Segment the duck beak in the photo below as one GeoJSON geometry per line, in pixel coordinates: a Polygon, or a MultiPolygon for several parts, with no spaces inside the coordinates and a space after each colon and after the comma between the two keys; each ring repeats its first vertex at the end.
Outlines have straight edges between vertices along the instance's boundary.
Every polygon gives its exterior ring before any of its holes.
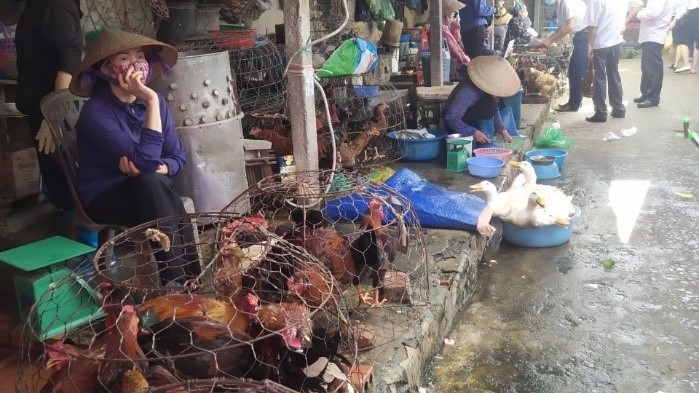
{"type": "Polygon", "coordinates": [[[566,218],[559,218],[561,217],[557,218],[556,217],[555,224],[561,227],[566,228],[568,227],[570,223],[568,219],[566,218]]]}
{"type": "Polygon", "coordinates": [[[538,196],[540,197],[537,197],[537,204],[542,207],[545,207],[546,203],[546,198],[542,196],[538,196]]]}
{"type": "Polygon", "coordinates": [[[508,165],[511,167],[515,168],[519,168],[520,166],[520,162],[516,161],[509,161],[508,165]]]}
{"type": "Polygon", "coordinates": [[[476,183],[478,184],[470,185],[469,187],[470,189],[475,191],[482,190],[483,188],[481,183],[476,183]]]}

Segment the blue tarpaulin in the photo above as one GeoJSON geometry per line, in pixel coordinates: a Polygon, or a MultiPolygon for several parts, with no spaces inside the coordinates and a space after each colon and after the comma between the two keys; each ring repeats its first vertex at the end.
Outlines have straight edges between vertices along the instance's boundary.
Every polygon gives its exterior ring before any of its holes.
{"type": "MultiPolygon", "coordinates": [[[[451,191],[431,183],[406,168],[402,168],[386,181],[386,185],[395,189],[412,202],[421,226],[427,228],[470,230],[476,230],[478,218],[485,206],[485,200],[470,194],[451,191]]],[[[329,202],[324,209],[327,216],[334,220],[346,220],[355,221],[361,218],[368,210],[369,196],[353,194],[348,196],[329,202]]],[[[371,193],[388,196],[385,190],[378,189],[372,190],[367,190],[371,193]]],[[[388,221],[393,220],[388,209],[383,209],[388,221]]]]}

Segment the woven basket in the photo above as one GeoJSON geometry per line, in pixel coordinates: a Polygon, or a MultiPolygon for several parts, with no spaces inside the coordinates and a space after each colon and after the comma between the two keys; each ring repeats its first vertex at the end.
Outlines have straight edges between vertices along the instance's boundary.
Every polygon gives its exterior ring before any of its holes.
{"type": "Polygon", "coordinates": [[[474,156],[487,156],[497,158],[501,160],[506,163],[510,160],[510,155],[514,152],[510,149],[502,148],[479,148],[473,150],[474,156]]]}

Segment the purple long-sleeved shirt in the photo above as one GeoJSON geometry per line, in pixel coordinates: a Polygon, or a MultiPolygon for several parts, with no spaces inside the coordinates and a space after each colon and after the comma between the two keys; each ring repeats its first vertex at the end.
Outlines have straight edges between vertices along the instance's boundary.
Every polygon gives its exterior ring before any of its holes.
{"type": "Polygon", "coordinates": [[[95,87],[91,98],[85,104],[80,113],[76,127],[79,169],[78,174],[78,192],[82,205],[88,207],[98,195],[115,188],[129,178],[119,170],[119,161],[122,156],[127,156],[142,173],[154,173],[161,164],[167,164],[169,172],[168,176],[175,176],[185,164],[185,151],[177,134],[171,114],[163,97],[158,94],[162,127],[162,133],[145,127],[146,107],[142,101],[138,100],[131,104],[120,101],[111,91],[107,83],[98,83],[95,87]]]}
{"type": "MultiPolygon", "coordinates": [[[[467,111],[476,104],[485,93],[470,83],[462,80],[451,92],[444,105],[444,113],[443,118],[448,128],[454,132],[464,134],[470,136],[478,129],[465,123],[463,119],[467,111]]],[[[493,118],[495,131],[499,131],[506,128],[503,122],[498,108],[493,118]]]]}

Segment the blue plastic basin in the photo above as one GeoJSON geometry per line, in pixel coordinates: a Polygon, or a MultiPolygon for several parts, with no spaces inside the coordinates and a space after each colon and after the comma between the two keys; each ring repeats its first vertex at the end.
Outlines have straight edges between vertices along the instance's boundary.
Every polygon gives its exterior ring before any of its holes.
{"type": "Polygon", "coordinates": [[[503,233],[503,238],[513,244],[526,247],[550,247],[559,245],[568,241],[571,237],[575,221],[580,217],[581,211],[579,207],[574,205],[575,212],[574,216],[569,219],[570,224],[566,229],[556,225],[550,225],[537,228],[520,228],[508,222],[502,221],[503,233]]]}
{"type": "Polygon", "coordinates": [[[481,178],[492,178],[498,176],[505,163],[503,160],[494,157],[486,156],[475,156],[467,159],[468,170],[470,175],[481,178]]]}
{"type": "Polygon", "coordinates": [[[423,139],[411,139],[395,138],[395,132],[390,132],[386,135],[397,143],[403,148],[404,154],[401,160],[408,161],[424,161],[434,159],[439,156],[443,143],[447,133],[433,129],[428,129],[429,134],[435,135],[435,138],[423,139]]]}
{"type": "Polygon", "coordinates": [[[568,154],[568,151],[560,149],[534,149],[536,150],[531,150],[525,153],[524,155],[527,161],[531,161],[530,157],[539,155],[546,156],[551,156],[555,157],[555,162],[560,170],[562,167],[568,154]]]}

